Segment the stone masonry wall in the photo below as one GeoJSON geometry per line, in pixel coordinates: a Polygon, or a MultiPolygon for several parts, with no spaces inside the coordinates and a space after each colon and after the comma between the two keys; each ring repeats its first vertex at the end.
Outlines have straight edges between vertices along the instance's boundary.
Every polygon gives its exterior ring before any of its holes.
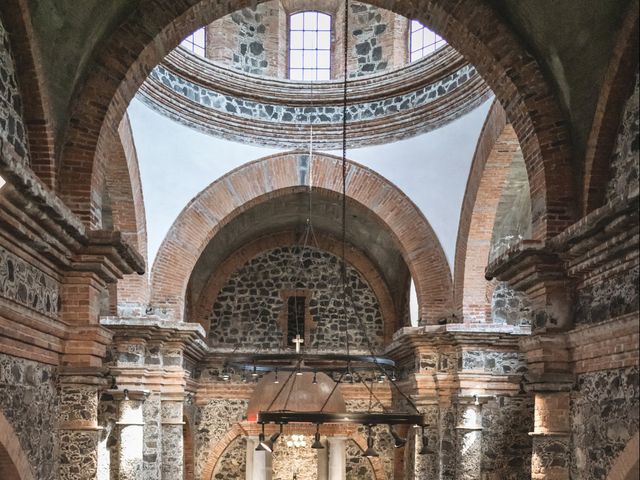
{"type": "Polygon", "coordinates": [[[233,13],[207,26],[206,56],[212,60],[219,62],[241,71],[257,75],[281,76],[284,71],[282,60],[282,41],[286,41],[286,15],[277,1],[271,1],[259,5],[253,8],[246,8],[233,13]]]}
{"type": "Polygon", "coordinates": [[[362,451],[355,441],[349,439],[346,443],[346,480],[352,480],[373,479],[375,478],[373,468],[368,458],[362,456],[362,451]]]}
{"type": "Polygon", "coordinates": [[[529,396],[499,396],[496,400],[492,400],[483,406],[482,413],[482,464],[483,480],[517,480],[529,478],[531,470],[531,462],[532,442],[528,432],[533,431],[533,398],[529,396]]]}
{"type": "Polygon", "coordinates": [[[393,44],[388,41],[386,37],[393,34],[393,28],[394,14],[390,12],[371,5],[357,2],[350,3],[351,15],[350,23],[352,38],[349,42],[353,44],[352,53],[355,60],[349,70],[349,77],[356,77],[384,71],[392,64],[393,44]]]}
{"type": "Polygon", "coordinates": [[[578,376],[575,390],[571,396],[572,433],[571,437],[572,453],[571,477],[575,479],[581,478],[593,480],[604,480],[616,458],[639,429],[640,420],[639,383],[639,367],[620,369],[582,374],[578,376]]]}
{"type": "MultiPolygon", "coordinates": [[[[340,296],[340,259],[328,252],[309,247],[301,250],[297,247],[283,247],[259,254],[231,276],[217,297],[210,318],[211,325],[209,339],[213,345],[239,345],[256,349],[279,349],[285,346],[283,329],[279,319],[283,313],[286,321],[286,304],[280,292],[300,289],[312,292],[308,306],[313,325],[309,333],[311,341],[307,348],[331,349],[341,348],[345,345],[346,333],[340,296]]],[[[347,273],[347,284],[350,288],[352,301],[357,307],[357,316],[348,300],[347,313],[351,327],[349,332],[351,348],[368,350],[368,344],[358,321],[359,317],[366,329],[366,333],[374,348],[383,345],[383,323],[378,302],[371,288],[357,271],[348,266],[347,273]]]]}
{"type": "Polygon", "coordinates": [[[238,437],[230,443],[219,460],[214,471],[213,480],[234,480],[245,477],[246,471],[246,459],[247,443],[245,437],[238,437]]]}
{"type": "Polygon", "coordinates": [[[640,287],[639,268],[636,267],[619,275],[604,279],[598,283],[582,287],[578,292],[574,319],[576,324],[593,324],[639,310],[640,287]]]}
{"type": "Polygon", "coordinates": [[[28,157],[29,153],[27,135],[22,116],[22,102],[17,81],[15,67],[11,51],[9,35],[0,20],[0,139],[7,141],[13,146],[17,154],[29,163],[28,157]]]}
{"type": "Polygon", "coordinates": [[[287,446],[286,442],[292,437],[285,435],[282,439],[278,440],[277,448],[274,449],[272,462],[273,470],[273,480],[292,480],[294,473],[297,479],[314,480],[318,480],[318,451],[314,449],[310,448],[314,440],[313,436],[305,436],[306,447],[287,446]]]}
{"type": "Polygon", "coordinates": [[[239,400],[219,399],[209,401],[205,404],[198,407],[196,414],[195,431],[195,478],[200,478],[212,447],[217,443],[234,424],[242,420],[245,415],[248,404],[246,400],[239,400]]]}
{"type": "Polygon", "coordinates": [[[37,362],[0,354],[0,410],[12,426],[31,465],[38,480],[52,480],[56,478],[57,470],[57,440],[58,397],[56,386],[56,371],[55,367],[37,362]]]}
{"type": "Polygon", "coordinates": [[[531,313],[532,315],[531,303],[527,295],[523,292],[510,288],[506,282],[499,282],[493,291],[491,305],[492,322],[499,324],[517,325],[519,326],[531,324],[531,313]]]}
{"type": "Polygon", "coordinates": [[[640,152],[639,137],[640,133],[639,106],[639,82],[640,76],[636,74],[635,87],[625,106],[613,155],[611,161],[611,178],[608,185],[607,200],[611,200],[616,197],[625,196],[639,188],[639,156],[640,152]]]}
{"type": "Polygon", "coordinates": [[[57,317],[59,306],[59,293],[60,285],[54,278],[41,271],[29,263],[4,249],[0,245],[0,296],[4,297],[38,312],[51,317],[57,317]]]}

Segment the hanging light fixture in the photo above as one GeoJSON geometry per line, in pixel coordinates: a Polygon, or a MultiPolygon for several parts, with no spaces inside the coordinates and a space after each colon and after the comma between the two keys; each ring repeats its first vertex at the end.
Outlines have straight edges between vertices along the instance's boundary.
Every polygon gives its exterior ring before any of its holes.
{"type": "Polygon", "coordinates": [[[367,449],[363,452],[362,456],[370,458],[373,457],[378,457],[379,455],[375,450],[373,447],[374,445],[374,440],[372,434],[372,426],[368,424],[367,429],[368,427],[367,442],[367,449]]]}
{"type": "Polygon", "coordinates": [[[391,434],[394,439],[394,446],[395,448],[399,448],[404,447],[407,441],[406,438],[402,438],[394,429],[390,424],[389,429],[389,430],[391,434]]]}
{"type": "Polygon", "coordinates": [[[313,449],[323,449],[325,448],[323,444],[321,442],[320,432],[319,431],[320,426],[319,422],[316,426],[316,432],[314,436],[314,441],[311,447],[313,449]]]}

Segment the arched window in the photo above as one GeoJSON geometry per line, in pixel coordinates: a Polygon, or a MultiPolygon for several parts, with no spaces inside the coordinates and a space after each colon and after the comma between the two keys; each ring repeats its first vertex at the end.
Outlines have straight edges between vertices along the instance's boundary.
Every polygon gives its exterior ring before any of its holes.
{"type": "Polygon", "coordinates": [[[205,57],[205,38],[206,36],[204,27],[195,31],[181,42],[181,46],[187,49],[193,53],[200,56],[205,57]]]}
{"type": "Polygon", "coordinates": [[[293,80],[304,80],[308,81],[319,80],[330,80],[331,64],[330,58],[331,50],[331,16],[317,11],[305,11],[289,15],[289,78],[293,80]]]}
{"type": "Polygon", "coordinates": [[[435,51],[446,44],[446,41],[441,37],[425,27],[419,22],[415,20],[412,20],[410,26],[409,50],[410,52],[410,62],[414,62],[435,51]]]}

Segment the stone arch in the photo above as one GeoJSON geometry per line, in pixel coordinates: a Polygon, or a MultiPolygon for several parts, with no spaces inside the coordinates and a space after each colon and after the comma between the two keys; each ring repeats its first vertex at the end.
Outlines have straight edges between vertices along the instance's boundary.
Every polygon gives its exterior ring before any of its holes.
{"type": "MultiPolygon", "coordinates": [[[[194,313],[195,320],[202,324],[208,334],[210,325],[206,322],[205,315],[212,310],[219,291],[225,284],[231,275],[253,257],[278,246],[290,246],[299,243],[295,232],[287,231],[277,234],[259,238],[239,248],[224,261],[217,270],[215,275],[211,276],[198,301],[194,313]]],[[[379,304],[385,328],[384,333],[385,342],[389,343],[395,330],[401,327],[398,323],[399,316],[395,310],[392,298],[385,282],[378,270],[364,254],[354,248],[346,248],[345,255],[347,263],[357,270],[367,282],[375,294],[379,304]]],[[[320,233],[316,233],[319,248],[330,252],[337,256],[341,256],[341,246],[339,241],[331,236],[320,233]]]]}
{"type": "MultiPolygon", "coordinates": [[[[421,21],[442,36],[471,62],[493,90],[505,109],[522,147],[530,182],[534,228],[533,237],[537,239],[549,238],[565,228],[575,220],[575,179],[571,163],[572,149],[566,120],[553,93],[552,83],[545,78],[542,68],[516,35],[490,5],[472,0],[453,2],[446,0],[421,1],[418,8],[410,2],[389,2],[385,0],[369,0],[372,4],[421,21]]],[[[72,210],[89,225],[99,226],[91,193],[101,185],[105,160],[102,143],[107,137],[106,132],[119,123],[129,102],[152,68],[190,32],[223,16],[256,2],[237,0],[227,2],[176,0],[170,10],[159,0],[149,0],[116,29],[97,52],[79,91],[76,106],[73,110],[61,156],[60,194],[72,210]]]]}
{"type": "Polygon", "coordinates": [[[9,476],[7,480],[35,480],[35,476],[31,465],[26,455],[14,430],[2,412],[0,410],[0,473],[5,472],[4,468],[7,461],[6,472],[14,476],[9,476]]]}
{"type": "Polygon", "coordinates": [[[622,452],[619,454],[607,476],[607,480],[636,480],[640,473],[640,442],[639,433],[637,432],[629,441],[622,452]]]}
{"type": "MultiPolygon", "coordinates": [[[[126,114],[120,123],[117,136],[110,141],[109,155],[110,161],[107,166],[107,172],[105,183],[111,209],[111,216],[113,229],[120,231],[124,240],[136,249],[147,260],[147,243],[146,220],[142,187],[136,150],[128,117],[126,114]]],[[[131,274],[125,276],[117,282],[117,308],[125,314],[137,313],[142,314],[144,307],[148,302],[148,284],[146,275],[131,274]]]]}
{"type": "Polygon", "coordinates": [[[638,68],[638,45],[639,25],[638,2],[634,0],[630,6],[619,31],[595,110],[594,119],[587,144],[582,186],[582,214],[586,215],[606,203],[606,195],[607,185],[610,178],[610,165],[624,106],[629,94],[632,90],[638,68]]]}
{"type": "Polygon", "coordinates": [[[460,318],[465,322],[485,322],[491,320],[491,293],[493,284],[485,279],[484,271],[488,262],[497,210],[503,188],[508,176],[510,166],[514,155],[520,148],[515,132],[507,119],[505,111],[495,100],[483,126],[476,148],[464,196],[458,231],[454,272],[454,304],[460,318]]]}
{"type": "MultiPolygon", "coordinates": [[[[151,304],[158,309],[162,309],[175,319],[182,319],[187,282],[200,254],[219,229],[235,217],[252,206],[267,200],[302,189],[309,189],[300,173],[297,153],[288,153],[268,157],[246,164],[215,181],[188,204],[175,221],[160,248],[151,274],[152,295],[151,304]]],[[[415,281],[421,317],[424,323],[433,323],[449,314],[452,303],[451,275],[445,254],[437,237],[422,213],[398,188],[375,172],[353,162],[347,162],[347,198],[370,210],[394,239],[415,281]]],[[[311,165],[314,189],[341,194],[342,187],[340,158],[327,155],[314,155],[311,165]]]]}

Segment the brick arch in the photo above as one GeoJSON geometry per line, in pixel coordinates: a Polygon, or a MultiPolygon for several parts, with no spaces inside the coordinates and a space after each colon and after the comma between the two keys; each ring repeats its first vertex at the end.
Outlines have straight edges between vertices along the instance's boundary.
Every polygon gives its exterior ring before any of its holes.
{"type": "MultiPolygon", "coordinates": [[[[4,462],[8,459],[12,463],[13,473],[18,475],[18,480],[35,480],[33,469],[26,455],[14,430],[2,412],[0,410],[0,451],[3,447],[4,452],[0,452],[0,461],[4,462]]],[[[0,465],[0,472],[3,466],[0,465]]],[[[12,469],[8,468],[9,472],[12,469]]]]}
{"type": "Polygon", "coordinates": [[[240,436],[248,434],[239,423],[235,423],[215,444],[210,450],[210,452],[203,467],[201,476],[202,480],[213,480],[213,473],[218,462],[230,444],[240,436]]]}
{"type": "Polygon", "coordinates": [[[35,37],[31,23],[30,11],[26,0],[3,0],[0,4],[0,12],[4,24],[11,35],[11,46],[15,60],[15,65],[23,107],[23,119],[28,136],[32,170],[47,187],[54,189],[56,185],[55,148],[55,134],[51,120],[52,114],[48,109],[53,104],[46,95],[47,89],[43,86],[44,73],[42,69],[41,55],[36,42],[32,41],[35,37]]]}
{"type": "Polygon", "coordinates": [[[464,322],[486,322],[491,320],[491,294],[494,285],[485,279],[484,272],[488,261],[493,231],[497,210],[513,157],[520,148],[515,132],[508,122],[505,111],[498,102],[494,101],[482,129],[476,148],[464,196],[457,237],[454,276],[454,305],[459,316],[464,322]]]}
{"type": "MultiPolygon", "coordinates": [[[[300,173],[298,169],[298,154],[288,153],[267,157],[244,165],[215,181],[204,190],[181,212],[162,243],[154,264],[151,277],[152,305],[177,319],[182,319],[187,282],[201,253],[220,228],[248,208],[273,198],[308,189],[306,185],[300,183],[300,173]]],[[[415,283],[421,318],[424,323],[434,323],[451,312],[452,298],[451,277],[447,260],[437,237],[422,213],[398,188],[375,172],[350,161],[347,167],[348,173],[347,196],[350,200],[371,211],[374,218],[391,234],[410,271],[415,283]]],[[[316,190],[339,194],[342,188],[340,158],[328,155],[314,155],[312,163],[313,186],[316,190]]]]}
{"type": "MultiPolygon", "coordinates": [[[[147,243],[146,220],[143,195],[137,155],[128,117],[126,113],[119,125],[117,137],[113,137],[109,143],[109,155],[110,161],[107,165],[107,173],[105,182],[111,205],[113,228],[121,232],[124,240],[136,249],[146,260],[147,254],[147,243]]],[[[125,276],[117,282],[117,302],[124,308],[143,308],[148,302],[148,287],[147,276],[133,273],[125,276]]]]}
{"type": "MultiPolygon", "coordinates": [[[[430,0],[419,3],[419,8],[412,2],[390,2],[386,0],[368,0],[373,4],[421,21],[445,38],[472,63],[494,92],[506,111],[520,142],[528,172],[532,201],[533,235],[534,239],[546,239],[558,233],[573,222],[576,216],[576,181],[571,163],[572,150],[568,128],[550,81],[546,79],[535,57],[492,7],[476,0],[430,0]]],[[[129,102],[152,68],[191,31],[225,15],[256,2],[237,0],[222,2],[215,0],[175,0],[168,9],[162,0],[147,0],[103,42],[87,72],[73,109],[61,157],[60,194],[70,208],[90,226],[99,226],[92,192],[99,190],[104,174],[104,157],[101,144],[107,131],[119,122],[129,102]]]]}
{"type": "Polygon", "coordinates": [[[636,480],[640,471],[639,463],[640,465],[640,442],[639,433],[637,432],[629,441],[622,452],[619,454],[607,476],[607,480],[636,480]]]}
{"type": "MultiPolygon", "coordinates": [[[[210,277],[197,302],[194,311],[194,320],[202,324],[208,334],[210,326],[206,316],[212,309],[220,290],[234,273],[252,258],[276,247],[283,246],[289,246],[299,244],[299,236],[293,231],[285,231],[277,234],[261,237],[243,246],[228,256],[210,277]]],[[[385,343],[390,343],[395,330],[403,326],[398,323],[399,316],[396,310],[388,288],[382,276],[366,255],[350,245],[345,251],[345,256],[347,263],[361,274],[373,291],[379,304],[384,325],[384,335],[385,343]]],[[[337,256],[341,256],[341,245],[340,241],[331,236],[316,231],[318,247],[337,256]]]]}
{"type": "Polygon", "coordinates": [[[639,24],[638,2],[634,1],[630,6],[619,31],[595,110],[594,119],[588,140],[585,158],[582,199],[583,216],[605,204],[607,187],[610,177],[610,164],[625,103],[635,83],[635,76],[638,69],[638,46],[639,24]]]}

